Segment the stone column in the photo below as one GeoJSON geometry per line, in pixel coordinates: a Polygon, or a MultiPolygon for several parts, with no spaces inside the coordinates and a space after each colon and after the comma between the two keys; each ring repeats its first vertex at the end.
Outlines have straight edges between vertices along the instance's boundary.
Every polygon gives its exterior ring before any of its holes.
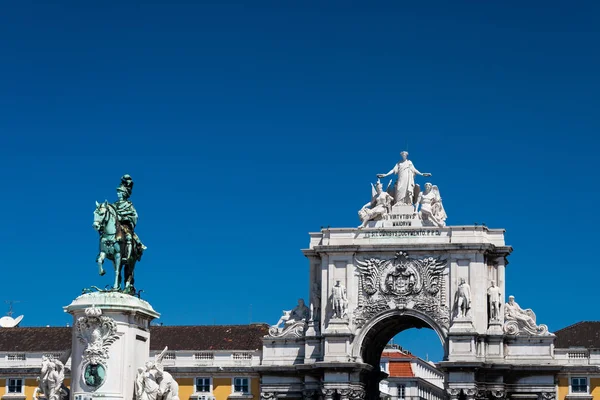
{"type": "Polygon", "coordinates": [[[71,368],[71,395],[73,400],[131,400],[134,396],[134,385],[138,367],[142,367],[149,358],[150,322],[160,316],[149,303],[136,297],[118,292],[95,292],[81,295],[63,309],[73,316],[71,368]]]}

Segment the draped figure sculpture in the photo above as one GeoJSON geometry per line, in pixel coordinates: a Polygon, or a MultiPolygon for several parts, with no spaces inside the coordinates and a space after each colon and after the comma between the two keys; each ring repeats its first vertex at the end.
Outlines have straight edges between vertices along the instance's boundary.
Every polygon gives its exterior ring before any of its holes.
{"type": "Polygon", "coordinates": [[[504,331],[510,335],[522,334],[539,335],[543,335],[548,333],[548,327],[543,324],[537,325],[534,312],[530,309],[522,309],[515,301],[514,296],[509,296],[509,300],[505,305],[505,318],[504,331]]]}
{"type": "Polygon", "coordinates": [[[163,351],[156,356],[154,361],[150,361],[146,362],[145,366],[138,368],[134,389],[135,391],[135,400],[179,400],[178,394],[179,386],[170,373],[164,370],[162,361],[168,349],[166,346],[163,351]]]}
{"type": "Polygon", "coordinates": [[[419,193],[415,206],[415,211],[418,211],[420,205],[420,210],[419,214],[421,221],[428,222],[438,227],[444,227],[447,216],[443,206],[442,201],[438,187],[429,183],[426,183],[424,192],[419,193]]]}
{"type": "Polygon", "coordinates": [[[55,358],[43,356],[42,359],[42,365],[39,379],[39,388],[46,400],[60,400],[64,398],[66,393],[63,384],[65,376],[65,370],[64,363],[60,360],[55,358]]]}
{"type": "Polygon", "coordinates": [[[393,174],[397,174],[397,178],[395,186],[394,204],[407,205],[411,205],[414,203],[415,183],[414,177],[417,175],[428,177],[432,175],[429,173],[421,173],[413,165],[412,161],[408,160],[408,152],[402,150],[401,154],[402,160],[397,163],[387,174],[377,174],[377,178],[384,178],[393,174]]]}
{"type": "Polygon", "coordinates": [[[366,227],[367,223],[370,221],[379,219],[391,211],[393,199],[388,193],[383,191],[381,182],[378,180],[375,186],[372,185],[372,199],[361,208],[358,213],[362,223],[359,227],[359,229],[366,227]]]}

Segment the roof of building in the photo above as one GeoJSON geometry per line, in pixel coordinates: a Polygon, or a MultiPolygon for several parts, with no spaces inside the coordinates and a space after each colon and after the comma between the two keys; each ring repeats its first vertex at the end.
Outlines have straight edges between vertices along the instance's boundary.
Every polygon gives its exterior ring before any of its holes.
{"type": "Polygon", "coordinates": [[[412,359],[417,358],[416,356],[407,351],[384,351],[381,356],[382,358],[395,359],[412,359]]]}
{"type": "Polygon", "coordinates": [[[555,348],[583,347],[588,348],[600,348],[600,321],[582,321],[554,332],[556,336],[555,343],[555,348]]]}
{"type": "MultiPolygon", "coordinates": [[[[149,329],[151,334],[150,345],[150,350],[162,350],[166,345],[171,350],[256,350],[262,348],[262,337],[268,333],[268,324],[252,324],[250,325],[226,325],[172,326],[153,326],[149,329]]],[[[53,352],[64,351],[71,348],[72,328],[68,327],[18,327],[14,328],[0,328],[0,352],[53,352]]]]}

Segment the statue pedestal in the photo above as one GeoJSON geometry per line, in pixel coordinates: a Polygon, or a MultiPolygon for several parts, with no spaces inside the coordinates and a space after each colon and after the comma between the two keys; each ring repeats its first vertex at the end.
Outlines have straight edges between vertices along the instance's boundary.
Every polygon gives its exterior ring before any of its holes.
{"type": "Polygon", "coordinates": [[[475,329],[471,317],[456,317],[453,322],[450,328],[450,333],[474,333],[475,329]]]}
{"type": "Polygon", "coordinates": [[[150,322],[160,316],[149,303],[136,297],[118,292],[96,292],[81,295],[63,309],[74,317],[73,326],[71,365],[71,392],[73,400],[91,400],[99,397],[105,400],[130,400],[134,398],[134,385],[138,367],[142,367],[149,358],[150,322]]]}
{"type": "Polygon", "coordinates": [[[489,335],[503,335],[504,332],[503,329],[502,323],[499,321],[491,321],[490,320],[488,329],[486,333],[489,335]]]}

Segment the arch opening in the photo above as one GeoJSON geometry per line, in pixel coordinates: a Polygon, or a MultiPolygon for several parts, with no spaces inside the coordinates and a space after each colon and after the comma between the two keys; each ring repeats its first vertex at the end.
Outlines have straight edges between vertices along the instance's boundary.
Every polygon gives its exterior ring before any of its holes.
{"type": "MultiPolygon", "coordinates": [[[[383,396],[393,400],[416,397],[403,392],[407,385],[415,385],[414,393],[419,393],[431,383],[422,377],[432,372],[424,371],[431,367],[431,363],[417,358],[402,360],[411,363],[410,370],[417,369],[422,376],[416,376],[412,379],[397,379],[388,373],[391,371],[382,371],[382,354],[385,350],[387,355],[393,358],[393,354],[388,354],[386,348],[392,339],[400,333],[410,329],[430,329],[436,332],[440,342],[433,343],[437,346],[441,345],[443,349],[443,360],[447,359],[447,345],[446,330],[425,314],[414,310],[388,310],[374,318],[362,328],[356,339],[356,343],[353,349],[354,355],[360,357],[363,362],[373,366],[372,370],[361,375],[361,380],[365,387],[367,400],[381,399],[380,385],[381,379],[386,379],[386,385],[391,381],[395,388],[390,391],[396,395],[383,396]],[[402,388],[402,395],[397,389],[402,388]]],[[[443,377],[433,389],[439,396],[443,396],[443,386],[444,382],[443,377]]],[[[441,397],[431,395],[423,396],[418,394],[416,398],[436,399],[441,397]]],[[[389,360],[385,356],[386,364],[389,360]]]]}

